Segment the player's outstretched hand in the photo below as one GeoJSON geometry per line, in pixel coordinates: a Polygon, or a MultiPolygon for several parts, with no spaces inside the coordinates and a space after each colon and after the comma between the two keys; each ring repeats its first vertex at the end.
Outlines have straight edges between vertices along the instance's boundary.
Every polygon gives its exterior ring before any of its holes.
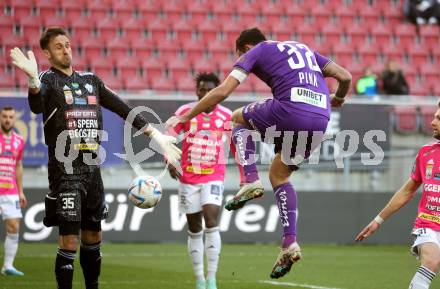
{"type": "Polygon", "coordinates": [[[29,78],[38,78],[38,66],[33,52],[28,50],[27,54],[27,58],[17,46],[10,51],[10,55],[12,59],[12,63],[24,72],[26,73],[29,78]]]}
{"type": "Polygon", "coordinates": [[[171,117],[167,120],[165,124],[166,124],[166,128],[168,129],[173,128],[179,124],[180,123],[184,123],[185,121],[181,120],[183,119],[176,116],[173,116],[171,117]]]}
{"type": "Polygon", "coordinates": [[[373,220],[359,233],[355,240],[357,241],[361,241],[373,234],[380,226],[381,225],[374,220],[373,220]]]}
{"type": "Polygon", "coordinates": [[[331,107],[342,107],[345,101],[345,98],[341,98],[336,96],[335,94],[331,94],[330,96],[331,100],[330,101],[331,103],[331,107]]]}
{"type": "Polygon", "coordinates": [[[179,165],[179,161],[181,156],[181,151],[178,147],[174,145],[176,142],[176,138],[174,137],[162,134],[159,130],[153,128],[152,132],[150,133],[150,137],[160,146],[163,151],[164,155],[169,163],[178,169],[179,165]]]}

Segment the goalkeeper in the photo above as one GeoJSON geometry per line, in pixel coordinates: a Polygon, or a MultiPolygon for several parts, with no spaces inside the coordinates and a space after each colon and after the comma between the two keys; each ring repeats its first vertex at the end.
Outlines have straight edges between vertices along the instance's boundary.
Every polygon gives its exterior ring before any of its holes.
{"type": "MultiPolygon", "coordinates": [[[[86,289],[98,289],[98,279],[100,274],[101,260],[100,244],[102,239],[101,222],[107,215],[107,210],[99,164],[91,161],[97,159],[100,142],[102,138],[102,106],[126,119],[131,109],[93,73],[74,71],[72,67],[72,54],[69,37],[62,28],[50,28],[43,33],[40,39],[40,46],[52,67],[38,76],[37,64],[33,53],[29,51],[26,57],[17,47],[10,51],[14,65],[21,69],[28,77],[29,88],[28,99],[31,111],[37,114],[43,113],[45,139],[49,151],[48,174],[50,193],[46,195],[44,225],[59,227],[59,247],[56,258],[55,269],[56,280],[59,289],[71,289],[76,253],[80,240],[80,262],[84,276],[86,289]],[[67,160],[66,156],[75,156],[75,158],[67,160]]],[[[180,150],[173,145],[175,138],[164,135],[147,123],[143,117],[137,114],[132,125],[153,139],[161,148],[169,161],[177,166],[180,156],[180,150]]]]}

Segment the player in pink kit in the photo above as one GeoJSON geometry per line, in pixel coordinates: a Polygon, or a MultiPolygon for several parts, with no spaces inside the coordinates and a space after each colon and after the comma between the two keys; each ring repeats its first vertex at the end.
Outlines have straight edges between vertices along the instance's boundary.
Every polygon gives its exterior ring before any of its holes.
{"type": "Polygon", "coordinates": [[[406,182],[394,195],[389,202],[367,227],[362,230],[356,238],[357,241],[361,241],[374,233],[384,221],[408,203],[413,197],[420,186],[423,185],[422,196],[418,208],[418,212],[412,233],[415,238],[414,244],[412,246],[412,252],[420,259],[421,265],[412,280],[409,289],[428,289],[440,266],[440,102],[432,122],[434,142],[423,146],[419,151],[416,158],[411,175],[406,182]]]}
{"type": "MultiPolygon", "coordinates": [[[[193,263],[197,289],[216,289],[216,274],[221,246],[221,240],[218,225],[218,218],[223,197],[225,168],[224,151],[224,142],[228,140],[224,131],[231,130],[230,124],[232,112],[224,106],[216,105],[209,108],[186,123],[181,123],[174,127],[174,133],[185,133],[182,145],[182,155],[181,164],[183,172],[181,176],[174,167],[169,166],[171,176],[180,181],[179,192],[179,206],[181,213],[186,213],[188,225],[188,251],[193,263]],[[204,252],[206,252],[208,269],[206,281],[204,273],[204,252]],[[203,236],[202,217],[205,222],[205,245],[203,241],[203,236]]],[[[200,101],[211,89],[216,87],[220,82],[217,76],[211,73],[202,73],[196,76],[196,93],[200,101]]],[[[178,117],[188,112],[197,103],[195,102],[180,107],[174,114],[178,117]]]]}
{"type": "Polygon", "coordinates": [[[25,275],[13,267],[13,263],[18,247],[20,218],[22,218],[21,207],[26,206],[27,202],[25,195],[24,195],[22,182],[23,170],[22,162],[24,146],[24,139],[19,135],[13,131],[15,120],[15,109],[12,107],[4,107],[0,113],[0,123],[1,127],[0,140],[0,213],[5,224],[6,236],[4,246],[4,263],[1,272],[2,275],[19,276],[25,275]]]}

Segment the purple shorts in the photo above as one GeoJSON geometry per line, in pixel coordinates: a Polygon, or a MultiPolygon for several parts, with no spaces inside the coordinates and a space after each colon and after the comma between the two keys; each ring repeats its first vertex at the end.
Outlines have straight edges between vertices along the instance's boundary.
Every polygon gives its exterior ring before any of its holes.
{"type": "Polygon", "coordinates": [[[282,159],[293,170],[297,169],[302,160],[307,159],[314,150],[320,145],[325,133],[329,119],[327,117],[311,112],[309,112],[295,108],[293,103],[286,101],[280,101],[276,99],[267,99],[267,100],[251,103],[243,108],[243,117],[250,127],[260,133],[263,142],[275,144],[275,153],[281,153],[282,159]]]}

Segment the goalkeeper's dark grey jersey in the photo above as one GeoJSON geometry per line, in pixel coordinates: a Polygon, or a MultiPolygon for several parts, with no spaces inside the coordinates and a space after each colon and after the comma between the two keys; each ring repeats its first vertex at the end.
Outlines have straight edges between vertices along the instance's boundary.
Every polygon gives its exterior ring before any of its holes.
{"type": "MultiPolygon", "coordinates": [[[[121,100],[113,91],[106,87],[100,78],[90,72],[80,72],[74,71],[70,77],[54,67],[40,74],[41,88],[38,94],[28,93],[28,99],[31,111],[36,114],[43,113],[45,141],[49,148],[49,164],[53,161],[57,162],[55,158],[55,153],[58,135],[63,134],[58,143],[63,145],[66,154],[71,150],[77,150],[78,156],[74,163],[74,173],[80,173],[87,170],[87,166],[83,161],[83,153],[91,153],[94,157],[98,151],[101,138],[101,130],[103,130],[101,106],[117,114],[122,118],[126,119],[131,109],[128,105],[121,100]],[[61,141],[64,137],[65,142],[61,141]]],[[[147,124],[143,116],[137,115],[132,126],[140,129],[147,124]]]]}

